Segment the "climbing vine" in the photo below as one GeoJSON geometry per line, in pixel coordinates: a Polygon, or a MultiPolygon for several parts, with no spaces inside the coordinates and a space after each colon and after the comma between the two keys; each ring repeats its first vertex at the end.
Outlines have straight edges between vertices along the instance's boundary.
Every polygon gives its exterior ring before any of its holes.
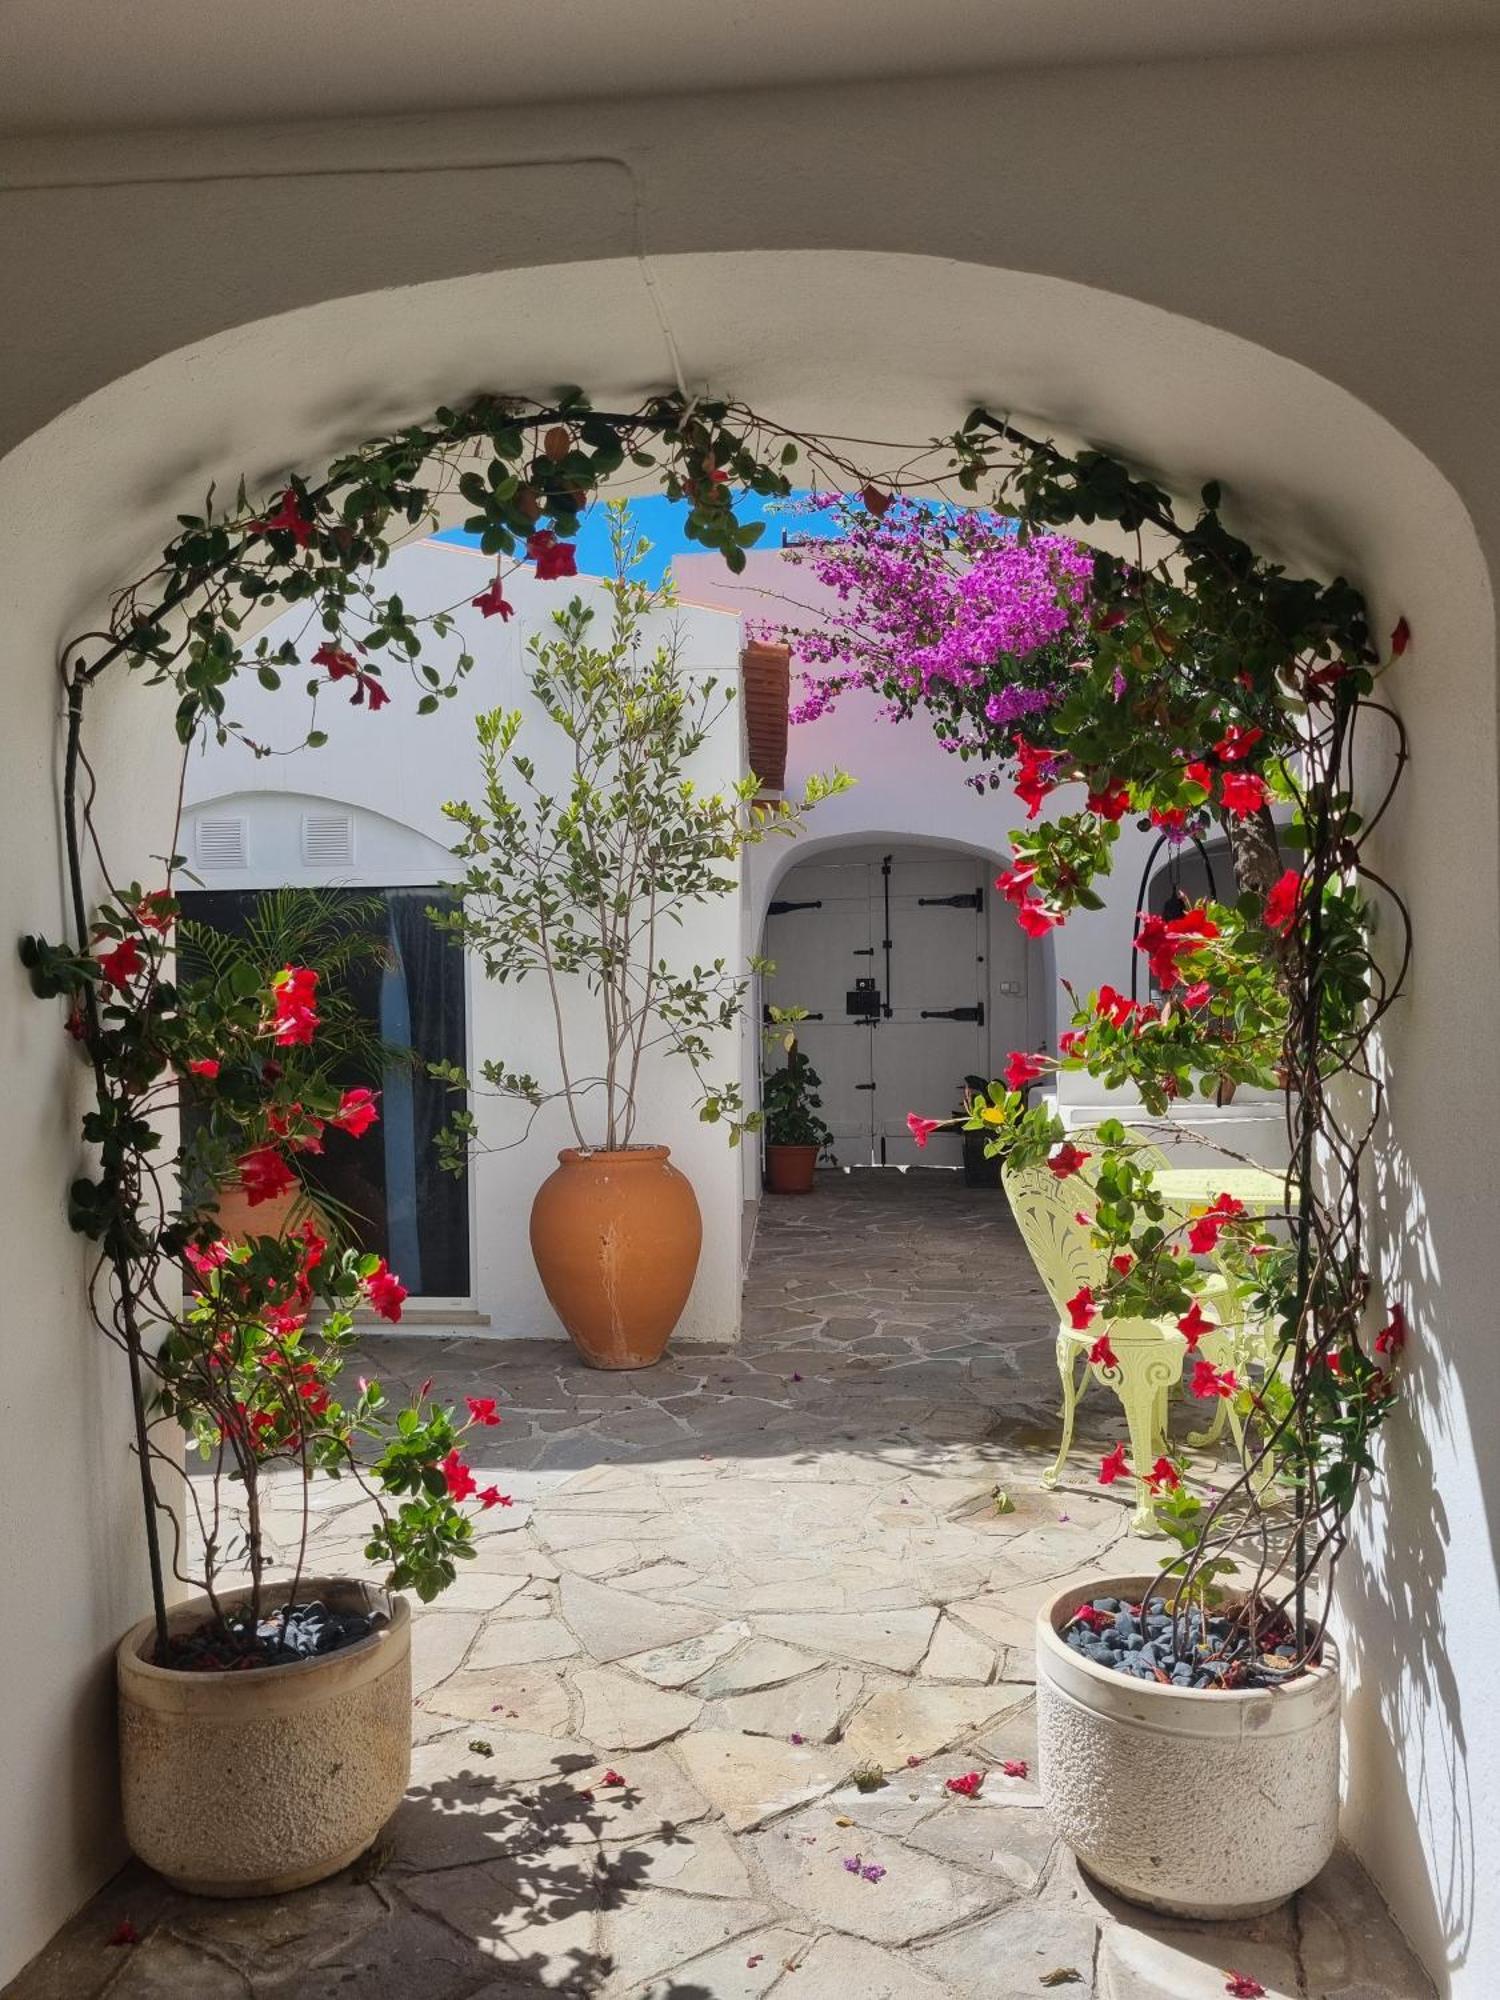
{"type": "Polygon", "coordinates": [[[289,1062],[314,993],[306,967],[278,967],[265,988],[226,995],[173,979],[176,853],[155,885],[116,885],[101,851],[84,727],[89,693],[112,670],[173,690],[178,742],[238,738],[259,757],[326,741],[326,703],[346,699],[372,720],[408,682],[419,714],[436,711],[473,667],[451,608],[419,616],[380,580],[399,540],[441,524],[457,500],[497,570],[473,607],[504,622],[508,568],[526,560],[543,580],[576,573],[572,536],[596,495],[633,477],[654,482],[684,507],[686,534],[739,570],[763,526],[738,518],[737,495],[786,496],[794,466],[802,483],[856,494],[877,520],[903,486],[943,487],[1018,523],[1017,546],[1106,522],[1135,549],[1068,563],[1068,656],[1048,659],[1048,701],[1012,704],[1017,727],[1000,749],[1028,813],[1000,887],[1034,936],[1093,906],[1127,810],[1170,830],[1215,818],[1233,842],[1237,897],[1141,925],[1160,1004],[1082,995],[1057,1056],[1016,1054],[969,1120],[1000,1151],[1075,1173],[1081,1151],[1023,1091],[1051,1067],[1074,1067],[1138,1089],[1150,1110],[1230,1075],[1284,1089],[1293,1164],[1282,1229],[1219,1205],[1185,1233],[1173,1227],[1121,1128],[1105,1127],[1081,1196],[1112,1276],[1077,1312],[1110,1318],[1171,1314],[1191,1344],[1210,1255],[1226,1261],[1277,1330],[1277,1352],[1257,1380],[1204,1383],[1242,1407],[1255,1441],[1237,1478],[1208,1505],[1167,1460],[1151,1472],[1190,1579],[1212,1576],[1232,1547],[1258,1563],[1256,1602],[1290,1602],[1309,1647],[1306,1588],[1339,1551],[1374,1431],[1391,1404],[1396,1317],[1367,1351],[1370,1281],[1364,1258],[1360,1172],[1383,1107],[1369,1039],[1399,991],[1405,958],[1386,979],[1369,949],[1371,890],[1401,901],[1369,871],[1363,849],[1389,798],[1362,820],[1350,774],[1357,731],[1368,716],[1395,730],[1397,776],[1405,754],[1398,721],[1375,696],[1380,662],[1355,588],[1288,576],[1227,530],[1214,486],[1188,520],[1166,492],[1100,451],[1068,456],[978,410],[951,439],[909,457],[900,480],[878,483],[826,440],[785,430],[732,403],[655,397],[633,412],[601,412],[570,390],[546,404],[489,395],[341,455],[316,479],[294,473],[272,496],[209,497],[144,576],[117,595],[107,626],[65,647],[64,813],[72,938],[21,946],[37,994],[61,999],[93,1087],[82,1133],[91,1163],[68,1196],[72,1225],[98,1246],[94,1318],[127,1356],[158,1628],[166,1632],[154,1423],[175,1414],[240,1478],[276,1457],[356,1469],[356,1436],[380,1431],[394,1507],[372,1545],[397,1576],[439,1589],[469,1539],[455,1506],[472,1492],[451,1414],[417,1406],[386,1434],[376,1405],[331,1402],[356,1296],[394,1298],[372,1261],[267,1234],[226,1249],[216,1202],[227,1184],[297,1184],[299,1156],[322,1124],[353,1115],[289,1062]],[[301,704],[286,745],[251,739],[235,715],[234,688],[246,673],[301,704]],[[163,1165],[164,1113],[183,1094],[200,1110],[190,1174],[163,1165]],[[302,633],[276,646],[257,627],[301,607],[302,633]],[[1084,806],[1043,819],[1051,793],[1080,780],[1084,806]],[[335,1310],[315,1326],[306,1311],[318,1293],[335,1310]]]}

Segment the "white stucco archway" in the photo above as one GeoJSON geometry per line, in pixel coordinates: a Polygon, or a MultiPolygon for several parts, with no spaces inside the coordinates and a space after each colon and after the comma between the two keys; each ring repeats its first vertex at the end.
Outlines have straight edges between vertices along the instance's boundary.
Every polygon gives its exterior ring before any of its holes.
{"type": "MultiPolygon", "coordinates": [[[[1392,690],[1412,728],[1414,767],[1381,849],[1419,911],[1412,993],[1388,1040],[1395,1128],[1376,1224],[1415,1327],[1408,1379],[1416,1420],[1391,1427],[1389,1491],[1368,1504],[1350,1568],[1350,1831],[1425,1952],[1457,1980],[1500,1948],[1473,1890],[1500,1859],[1500,1803],[1466,1773],[1500,1750],[1485,1660],[1500,1638],[1494,1555],[1500,1494],[1482,1442],[1500,1416],[1483,1187],[1451,1138],[1500,1125],[1497,1078],[1453,1056],[1475,1046],[1469,1000],[1447,961],[1444,942],[1462,937],[1477,989],[1488,990],[1500,963],[1493,612],[1484,556],[1453,484],[1385,420],[1330,380],[1232,335],[1113,292],[987,265],[868,250],[699,252],[656,260],[679,346],[700,373],[787,421],[855,436],[919,439],[946,429],[978,398],[1114,444],[1186,489],[1212,474],[1226,480],[1234,523],[1301,566],[1355,573],[1386,628],[1404,612],[1418,638],[1392,690]],[[1467,800],[1464,877],[1451,869],[1454,799],[1467,800]],[[880,339],[870,338],[870,299],[881,300],[880,339]]],[[[9,582],[13,782],[0,809],[8,930],[60,928],[54,800],[55,649],[218,482],[264,481],[480,386],[542,389],[564,376],[628,400],[663,381],[661,330],[632,258],[454,277],[319,303],[241,325],[127,373],[46,424],[0,461],[0,567],[9,582]],[[349,327],[360,328],[357,374],[350,372],[349,327]]],[[[73,1072],[50,1012],[30,1002],[13,968],[6,1032],[13,1140],[0,1183],[17,1332],[7,1335],[0,1394],[17,1411],[59,1398],[82,1417],[64,1436],[19,1437],[5,1492],[20,1594],[36,1602],[45,1672],[18,1679],[0,1750],[0,1792],[28,1822],[14,1895],[25,1950],[58,1915],[56,1882],[98,1876],[112,1845],[85,1771],[106,1768],[106,1645],[136,1610],[126,1461],[110,1461],[121,1388],[78,1310],[83,1259],[62,1223],[60,1192],[73,1168],[73,1072]],[[52,1797],[56,1822],[38,1838],[30,1802],[52,1797]]],[[[160,853],[166,702],[115,687],[98,706],[107,835],[119,854],[160,853]]]]}

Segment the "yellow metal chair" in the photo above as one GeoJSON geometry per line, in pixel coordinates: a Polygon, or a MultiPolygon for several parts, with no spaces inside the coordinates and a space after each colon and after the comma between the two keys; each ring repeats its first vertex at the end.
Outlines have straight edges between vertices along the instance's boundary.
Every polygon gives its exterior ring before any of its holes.
{"type": "MultiPolygon", "coordinates": [[[[1167,1447],[1168,1392],[1180,1381],[1189,1344],[1173,1322],[1150,1319],[1115,1319],[1080,1330],[1072,1326],[1067,1303],[1085,1285],[1098,1292],[1108,1278],[1108,1263],[1079,1220],[1082,1175],[1060,1180],[1044,1166],[1017,1168],[1004,1164],[1002,1181],[1020,1232],[1059,1318],[1056,1352],[1062,1387],[1062,1435],[1056,1460],[1042,1478],[1051,1487],[1061,1475],[1072,1446],[1077,1404],[1091,1377],[1115,1392],[1125,1411],[1137,1500],[1131,1528],[1139,1534],[1157,1533],[1152,1496],[1143,1476],[1167,1447]],[[1117,1365],[1089,1361],[1088,1353],[1105,1330],[1117,1365]]],[[[1221,1272],[1209,1277],[1202,1302],[1219,1324],[1198,1341],[1197,1353],[1217,1366],[1233,1366],[1238,1356],[1242,1323],[1237,1290],[1221,1272]]],[[[1238,1449],[1243,1452],[1242,1424],[1229,1399],[1223,1399],[1208,1429],[1187,1440],[1196,1449],[1216,1442],[1228,1420],[1238,1449]]],[[[1150,1167],[1164,1162],[1157,1149],[1137,1139],[1136,1162],[1150,1167]]],[[[1086,1146],[1092,1134],[1074,1133],[1070,1138],[1086,1146]]]]}

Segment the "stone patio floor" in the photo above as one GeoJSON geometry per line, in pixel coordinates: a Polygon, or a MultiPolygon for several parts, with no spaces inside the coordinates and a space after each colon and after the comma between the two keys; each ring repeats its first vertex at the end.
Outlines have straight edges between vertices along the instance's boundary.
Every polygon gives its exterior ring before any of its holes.
{"type": "MultiPolygon", "coordinates": [[[[953,1175],[831,1175],[810,1199],[766,1202],[748,1285],[742,1345],[681,1348],[650,1373],[605,1376],[580,1367],[563,1344],[375,1337],[363,1366],[397,1392],[431,1374],[439,1394],[502,1396],[504,1427],[471,1435],[471,1460],[515,1498],[481,1518],[478,1559],[416,1623],[412,1788],[380,1844],[341,1878],[280,1900],[214,1904],[178,1895],[136,1866],[120,1875],[9,1989],[11,2000],[262,1999],[497,2000],[537,1993],[686,2000],[1023,2000],[1055,1991],[1086,2000],[1196,2000],[1225,1993],[1227,1968],[1253,1975],[1276,2000],[1417,2000],[1433,1991],[1356,1863],[1345,1854],[1285,1910],[1251,1923],[1205,1927],[1135,1912],[1090,1884],[1052,1835],[1031,1779],[1002,1775],[1005,1761],[1033,1758],[1030,1623],[1039,1600],[1070,1573],[1138,1564],[1125,1502],[1094,1483],[1095,1450],[1121,1432],[1112,1399],[1095,1396],[1072,1474],[1055,1493],[1041,1487],[1057,1392],[1047,1305],[997,1193],[965,1190],[953,1175]],[[946,1792],[945,1779],[973,1769],[986,1775],[973,1801],[946,1792]],[[106,1943],[127,1916],[142,1942],[106,1943]],[[880,1772],[879,1789],[857,1789],[855,1771],[880,1772]]],[[[311,1555],[319,1568],[361,1572],[360,1506],[326,1486],[311,1555]]],[[[282,1489],[276,1526],[291,1531],[291,1491],[282,1489]]]]}

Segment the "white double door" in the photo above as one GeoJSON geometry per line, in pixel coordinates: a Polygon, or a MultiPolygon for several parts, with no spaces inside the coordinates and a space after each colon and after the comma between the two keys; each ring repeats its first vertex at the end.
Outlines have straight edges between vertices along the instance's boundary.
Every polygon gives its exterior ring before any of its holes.
{"type": "Polygon", "coordinates": [[[764,985],[769,1005],[807,1008],[810,1018],[797,1029],[802,1045],[822,1080],[823,1113],[839,1164],[958,1164],[959,1139],[940,1134],[923,1153],[915,1147],[906,1123],[909,1111],[940,1117],[958,1108],[965,1075],[987,1073],[989,1038],[986,1016],[986,867],[978,858],[952,850],[907,849],[888,854],[868,850],[800,863],[784,877],[766,916],[765,953],[777,968],[764,985]]]}

